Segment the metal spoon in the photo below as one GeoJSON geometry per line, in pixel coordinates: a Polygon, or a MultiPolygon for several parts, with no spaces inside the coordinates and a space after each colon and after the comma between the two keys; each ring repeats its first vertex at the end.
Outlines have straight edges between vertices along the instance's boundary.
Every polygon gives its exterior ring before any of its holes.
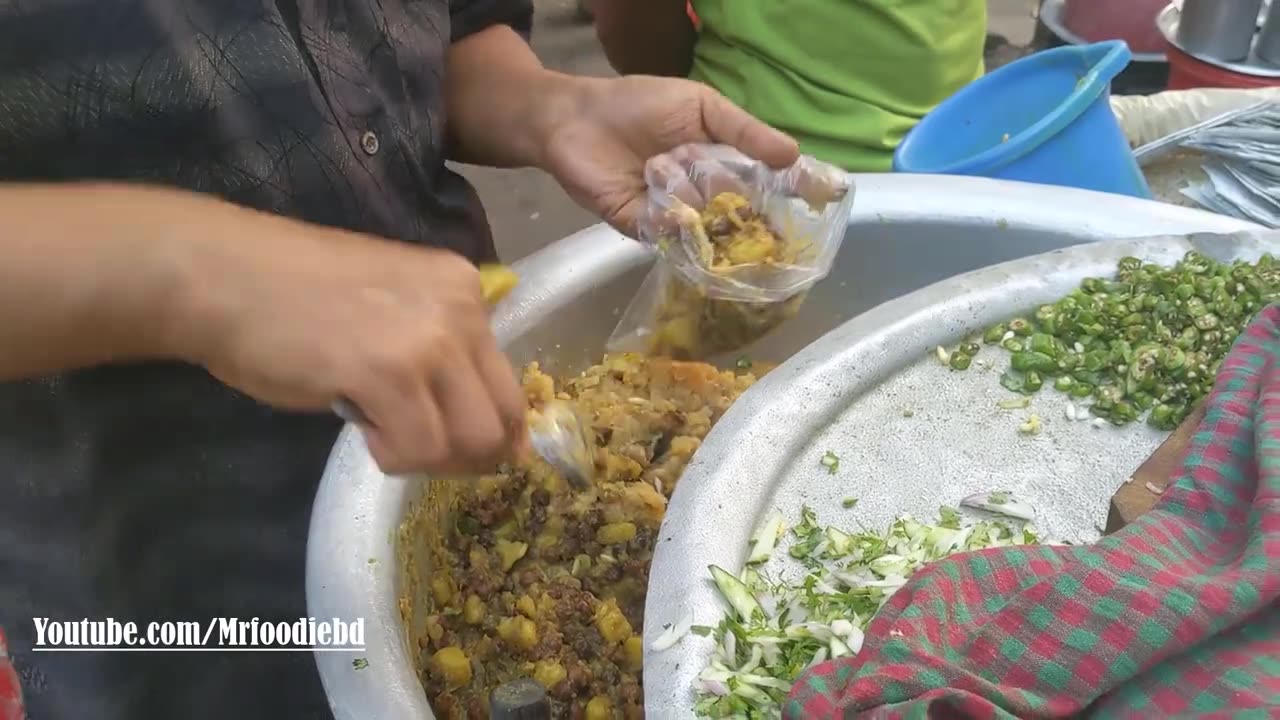
{"type": "Polygon", "coordinates": [[[553,400],[545,405],[541,411],[534,411],[530,414],[529,423],[531,445],[539,455],[557,470],[578,490],[589,490],[594,484],[594,469],[593,446],[587,424],[568,402],[553,400]]]}
{"type": "MultiPolygon", "coordinates": [[[[568,403],[561,401],[552,401],[545,405],[541,412],[535,411],[530,413],[529,424],[530,440],[535,451],[566,478],[577,490],[589,490],[594,484],[594,464],[592,448],[586,428],[579,415],[568,403]]],[[[332,409],[342,420],[359,425],[369,425],[367,417],[355,404],[344,398],[333,403],[332,409]]]]}

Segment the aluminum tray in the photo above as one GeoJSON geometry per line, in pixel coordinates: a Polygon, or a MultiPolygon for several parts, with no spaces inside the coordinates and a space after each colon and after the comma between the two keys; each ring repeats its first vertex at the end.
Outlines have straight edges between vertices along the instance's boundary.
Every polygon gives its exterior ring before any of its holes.
{"type": "MultiPolygon", "coordinates": [[[[883,528],[903,512],[932,519],[940,504],[956,505],[966,495],[989,490],[1009,490],[1038,509],[1037,527],[1049,537],[1080,542],[1098,538],[1112,493],[1167,435],[1140,423],[1117,429],[1066,419],[1066,396],[1048,389],[1038,394],[1029,409],[999,410],[997,400],[1014,396],[998,384],[1010,354],[986,346],[968,372],[954,372],[940,364],[932,351],[939,345],[953,346],[968,334],[1062,297],[1087,277],[1113,276],[1118,259],[1130,255],[1161,264],[1173,264],[1192,248],[1221,260],[1255,259],[1264,252],[1280,252],[1280,234],[1161,237],[1083,245],[1009,262],[949,279],[880,306],[842,325],[772,372],[739,399],[710,434],[683,475],[667,511],[651,571],[644,632],[647,646],[669,625],[681,620],[692,608],[694,624],[716,625],[725,608],[707,574],[709,564],[740,572],[755,528],[775,506],[793,523],[804,504],[816,510],[822,522],[852,528],[883,528]],[[1021,436],[1016,428],[1033,411],[1044,419],[1042,434],[1021,436]],[[841,457],[834,476],[818,461],[829,450],[841,457]],[[861,500],[854,509],[842,509],[841,499],[852,496],[861,500]]],[[[691,687],[714,643],[691,634],[671,650],[647,655],[644,678],[647,715],[663,718],[693,717],[691,687]]],[[[773,570],[796,572],[799,566],[784,562],[773,570]]]]}
{"type": "MultiPolygon", "coordinates": [[[[972,178],[895,175],[856,176],[858,196],[848,235],[831,277],[813,289],[799,316],[749,352],[761,360],[784,360],[845,321],[884,302],[953,275],[1011,259],[1106,238],[1199,231],[1230,232],[1250,227],[1248,223],[1199,211],[1083,191],[972,178]]],[[[368,667],[355,672],[348,653],[318,653],[317,665],[337,720],[421,720],[433,717],[412,666],[398,607],[402,599],[412,606],[425,601],[405,591],[404,578],[396,572],[398,556],[409,550],[394,545],[395,531],[426,485],[422,479],[383,476],[371,461],[358,433],[348,427],[336,443],[315,500],[308,545],[307,590],[309,613],[319,617],[365,618],[368,667]]],[[[515,264],[523,282],[496,310],[494,324],[500,341],[516,364],[537,360],[554,373],[572,372],[598,359],[618,316],[642,281],[651,258],[639,246],[601,225],[564,239],[515,264]]],[[[654,700],[675,708],[675,688],[688,687],[673,679],[669,691],[657,690],[654,700]]]]}

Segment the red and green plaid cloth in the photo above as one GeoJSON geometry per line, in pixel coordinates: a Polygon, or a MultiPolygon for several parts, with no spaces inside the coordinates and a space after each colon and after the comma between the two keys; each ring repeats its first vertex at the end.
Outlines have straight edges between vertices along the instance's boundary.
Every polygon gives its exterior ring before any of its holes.
{"type": "Polygon", "coordinates": [[[17,675],[9,657],[3,629],[0,629],[0,720],[21,720],[24,716],[22,704],[21,691],[17,675]]]}
{"type": "Polygon", "coordinates": [[[1247,328],[1224,363],[1200,426],[1176,480],[1152,510],[1121,531],[1091,546],[996,549],[957,556],[924,568],[893,596],[869,626],[864,648],[856,658],[831,661],[815,667],[797,682],[784,709],[787,719],[845,717],[908,718],[1039,718],[1090,715],[1109,718],[1272,717],[1280,712],[1280,446],[1280,307],[1270,306],[1247,328]]]}

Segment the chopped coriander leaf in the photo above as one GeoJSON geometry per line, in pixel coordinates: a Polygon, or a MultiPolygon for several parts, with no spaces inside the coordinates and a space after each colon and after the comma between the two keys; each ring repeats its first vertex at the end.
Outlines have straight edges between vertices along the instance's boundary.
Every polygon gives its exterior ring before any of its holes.
{"type": "Polygon", "coordinates": [[[742,370],[747,370],[751,368],[753,364],[751,360],[747,356],[743,356],[738,358],[735,364],[737,369],[742,370]]]}
{"type": "Polygon", "coordinates": [[[858,502],[858,499],[853,497],[846,497],[841,502],[842,507],[846,509],[850,509],[856,506],[858,502]]]}
{"type": "Polygon", "coordinates": [[[352,661],[352,665],[355,670],[360,670],[368,667],[368,662],[366,658],[360,657],[361,658],[356,658],[352,661]]]}

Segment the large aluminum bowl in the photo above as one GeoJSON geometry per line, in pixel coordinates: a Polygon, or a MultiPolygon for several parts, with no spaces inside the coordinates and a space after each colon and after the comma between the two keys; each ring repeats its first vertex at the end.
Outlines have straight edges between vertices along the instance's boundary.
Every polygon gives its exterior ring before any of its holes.
{"type": "MultiPolygon", "coordinates": [[[[858,196],[847,238],[831,276],[813,290],[798,317],[748,352],[754,359],[782,361],[845,321],[891,299],[956,274],[1003,261],[1101,239],[1195,232],[1232,232],[1253,227],[1247,223],[1194,210],[1090,192],[970,178],[893,175],[856,176],[858,196]]],[[[348,426],[336,442],[314,503],[307,558],[307,595],[310,615],[326,618],[365,618],[368,665],[356,670],[348,653],[316,653],[318,667],[336,720],[417,720],[434,717],[414,670],[402,608],[418,633],[427,604],[419,583],[403,571],[407,563],[417,562],[427,529],[401,547],[396,535],[408,512],[433,486],[426,478],[386,477],[373,464],[358,432],[348,426]]],[[[499,308],[493,322],[499,338],[515,364],[537,360],[553,374],[572,372],[597,361],[618,317],[642,281],[652,258],[643,248],[601,225],[564,239],[516,264],[522,283],[499,308]]]]}

